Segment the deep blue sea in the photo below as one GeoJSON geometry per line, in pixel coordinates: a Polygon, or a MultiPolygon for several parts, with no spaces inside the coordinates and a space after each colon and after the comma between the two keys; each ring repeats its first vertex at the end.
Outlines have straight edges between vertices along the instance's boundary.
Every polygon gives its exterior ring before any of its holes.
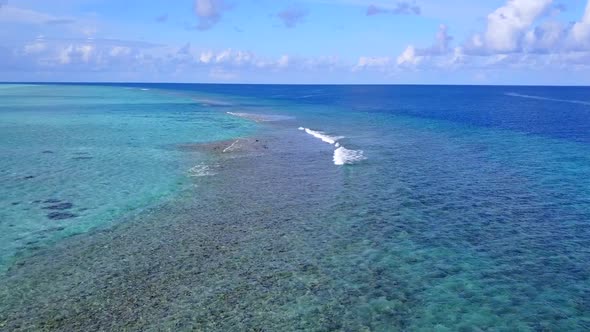
{"type": "Polygon", "coordinates": [[[191,330],[246,331],[590,331],[590,87],[450,86],[384,86],[148,84],[1,84],[0,93],[0,330],[191,330]]]}

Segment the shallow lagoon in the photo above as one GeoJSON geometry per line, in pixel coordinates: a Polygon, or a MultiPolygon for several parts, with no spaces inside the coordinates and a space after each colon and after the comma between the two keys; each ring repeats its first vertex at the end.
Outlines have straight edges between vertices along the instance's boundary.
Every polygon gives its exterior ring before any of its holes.
{"type": "MultiPolygon", "coordinates": [[[[65,239],[17,259],[0,285],[0,324],[15,329],[108,329],[299,330],[437,330],[442,331],[507,330],[587,330],[590,326],[590,250],[588,246],[590,211],[590,148],[581,129],[589,126],[584,104],[513,96],[509,93],[563,100],[581,100],[579,89],[518,88],[414,87],[302,87],[162,86],[175,96],[189,96],[187,105],[175,102],[171,108],[203,109],[214,121],[200,119],[193,124],[215,123],[207,138],[181,136],[153,139],[167,144],[154,155],[170,154],[172,174],[178,174],[177,188],[138,209],[132,208],[109,227],[65,239]],[[350,149],[363,152],[364,158],[339,167],[333,161],[335,147],[297,128],[302,127],[322,132],[350,149]],[[217,117],[236,125],[235,131],[221,131],[217,117]],[[564,120],[550,127],[556,112],[565,113],[564,120]],[[438,97],[436,105],[422,96],[431,94],[438,97]],[[203,102],[202,94],[221,103],[203,102]],[[522,115],[527,111],[537,114],[532,120],[522,115]]],[[[132,93],[157,93],[142,85],[132,93]]]]}

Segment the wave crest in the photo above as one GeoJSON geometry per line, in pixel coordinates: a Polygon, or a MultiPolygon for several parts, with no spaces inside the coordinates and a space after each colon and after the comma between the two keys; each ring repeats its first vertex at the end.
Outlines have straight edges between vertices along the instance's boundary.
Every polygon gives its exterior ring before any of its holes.
{"type": "Polygon", "coordinates": [[[339,166],[348,164],[352,164],[366,159],[362,150],[355,150],[347,149],[338,142],[339,140],[345,138],[342,136],[332,136],[328,135],[321,131],[312,130],[308,128],[300,127],[298,128],[300,131],[304,131],[308,134],[323,141],[324,142],[335,146],[335,149],[333,157],[334,164],[339,166]]]}
{"type": "Polygon", "coordinates": [[[334,151],[333,160],[335,165],[339,165],[352,164],[366,159],[362,150],[353,150],[347,149],[341,146],[334,151]]]}
{"type": "Polygon", "coordinates": [[[308,128],[300,127],[299,126],[299,130],[305,131],[306,133],[327,143],[333,145],[337,144],[338,139],[339,140],[345,137],[339,136],[330,136],[324,133],[324,132],[312,130],[308,128]]]}

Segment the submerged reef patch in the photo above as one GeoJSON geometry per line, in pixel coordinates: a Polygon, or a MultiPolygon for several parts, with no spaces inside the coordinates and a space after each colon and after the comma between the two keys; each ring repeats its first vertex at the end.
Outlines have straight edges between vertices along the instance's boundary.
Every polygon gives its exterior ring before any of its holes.
{"type": "MultiPolygon", "coordinates": [[[[56,199],[50,198],[52,199],[48,199],[42,202],[42,203],[49,204],[53,204],[61,202],[61,200],[57,199],[56,199]]],[[[40,201],[36,200],[38,201],[34,201],[34,203],[39,203],[40,201]]]]}
{"type": "Polygon", "coordinates": [[[64,203],[60,203],[53,205],[45,207],[42,209],[55,210],[64,210],[71,209],[73,206],[73,204],[69,202],[62,202],[64,203]]]}
{"type": "Polygon", "coordinates": [[[51,219],[52,220],[61,220],[74,218],[79,216],[75,214],[68,212],[59,212],[55,211],[57,212],[52,212],[47,214],[47,218],[51,219]]]}

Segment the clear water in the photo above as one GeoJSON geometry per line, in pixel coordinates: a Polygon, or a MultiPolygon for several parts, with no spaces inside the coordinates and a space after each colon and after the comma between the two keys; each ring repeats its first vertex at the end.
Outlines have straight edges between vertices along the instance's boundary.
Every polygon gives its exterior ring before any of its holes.
{"type": "Polygon", "coordinates": [[[178,191],[186,181],[186,172],[200,160],[183,160],[174,144],[222,140],[249,133],[253,128],[252,124],[237,118],[228,117],[200,106],[192,99],[175,96],[168,92],[108,87],[66,86],[34,86],[0,85],[0,150],[2,154],[0,165],[0,182],[3,188],[0,197],[0,270],[22,249],[42,246],[57,239],[84,232],[99,226],[116,223],[118,218],[139,210],[178,191]]]}
{"type": "MultiPolygon", "coordinates": [[[[249,330],[384,331],[586,331],[590,326],[590,89],[537,87],[345,86],[122,85],[109,87],[97,86],[41,87],[85,95],[102,91],[110,98],[132,93],[120,99],[151,98],[167,101],[150,109],[160,115],[153,127],[169,126],[172,136],[153,136],[137,144],[152,158],[169,160],[154,175],[138,166],[120,175],[123,182],[137,182],[134,192],[153,193],[150,186],[161,185],[144,209],[113,227],[61,240],[44,249],[30,249],[13,263],[0,287],[0,324],[14,329],[249,330]],[[335,166],[335,143],[364,156],[335,166]],[[226,140],[217,147],[171,148],[174,144],[226,140]],[[184,108],[193,121],[170,122],[161,120],[184,108]],[[194,165],[211,176],[187,177],[187,165],[194,165]],[[321,133],[312,136],[298,127],[321,133]],[[209,129],[192,130],[183,126],[209,129]]],[[[81,127],[126,122],[141,133],[151,125],[124,117],[147,113],[148,108],[125,105],[126,112],[111,114],[87,104],[78,108],[80,114],[66,114],[61,121],[74,121],[81,113],[94,113],[81,127]]],[[[97,190],[89,194],[87,206],[107,195],[113,207],[121,207],[128,199],[97,190]]],[[[34,132],[22,126],[7,146],[28,145],[34,132]]],[[[1,116],[19,118],[16,128],[32,120],[9,112],[1,116]]],[[[28,224],[36,212],[18,212],[28,224]]],[[[9,201],[30,194],[31,188],[24,188],[9,201]]],[[[71,182],[70,187],[87,182],[88,175],[71,182]]],[[[117,133],[109,132],[109,142],[119,141],[117,133]]],[[[131,205],[120,217],[138,210],[131,205]]],[[[108,146],[105,156],[121,148],[108,146]]],[[[124,184],[113,182],[105,187],[120,188],[124,184]]],[[[31,222],[27,235],[40,225],[31,222]]],[[[124,169],[111,161],[113,172],[124,169]]],[[[65,226],[77,220],[65,219],[65,226]]],[[[71,166],[74,175],[80,166],[71,166]]]]}

